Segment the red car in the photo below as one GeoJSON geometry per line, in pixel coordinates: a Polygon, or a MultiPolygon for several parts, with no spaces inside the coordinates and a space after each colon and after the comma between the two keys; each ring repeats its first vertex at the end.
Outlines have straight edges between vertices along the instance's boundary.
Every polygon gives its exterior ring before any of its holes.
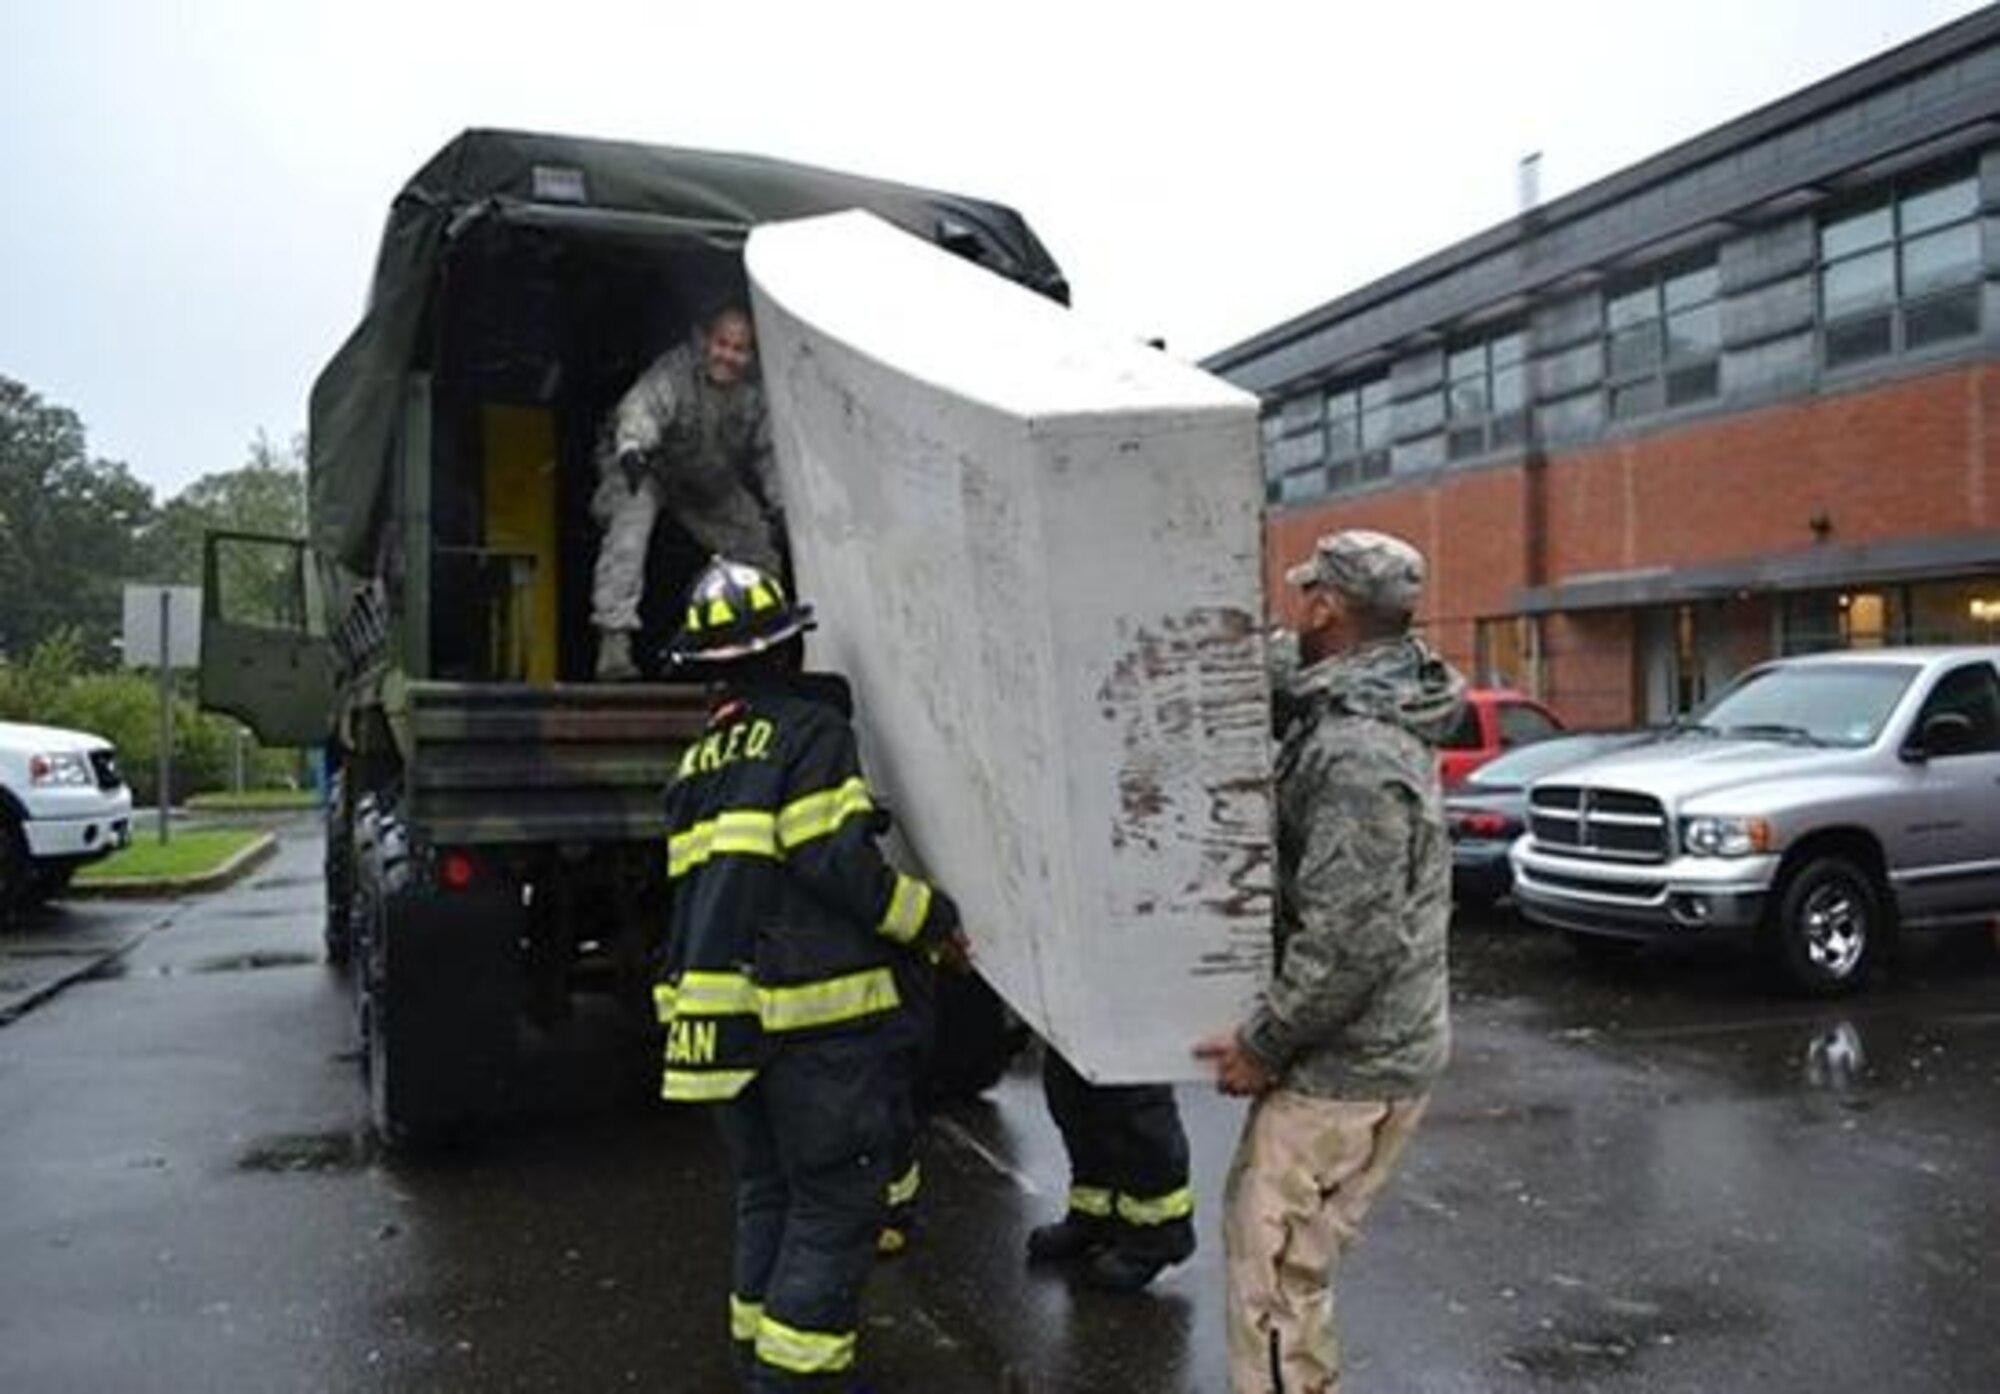
{"type": "Polygon", "coordinates": [[[1546,738],[1564,730],[1561,720],[1543,704],[1523,693],[1507,689],[1469,689],[1459,719],[1440,746],[1440,776],[1445,789],[1453,789],[1474,770],[1502,752],[1546,738]]]}

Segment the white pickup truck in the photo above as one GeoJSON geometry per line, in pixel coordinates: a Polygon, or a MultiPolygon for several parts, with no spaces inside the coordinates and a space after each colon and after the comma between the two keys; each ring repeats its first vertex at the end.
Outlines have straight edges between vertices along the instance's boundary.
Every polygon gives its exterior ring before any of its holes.
{"type": "Polygon", "coordinates": [[[0,722],[0,920],[62,891],[78,867],[111,854],[129,843],[132,799],[109,741],[83,732],[44,726],[0,722]]]}
{"type": "Polygon", "coordinates": [[[1566,931],[1581,950],[1597,952],[1648,940],[1747,937],[1764,948],[1793,987],[1818,995],[1858,987],[1901,928],[1968,927],[1984,931],[2000,921],[2000,646],[1847,651],[1777,660],[1751,669],[1693,718],[1661,739],[1564,769],[1530,787],[1528,831],[1510,849],[1516,903],[1527,919],[1566,931]]]}

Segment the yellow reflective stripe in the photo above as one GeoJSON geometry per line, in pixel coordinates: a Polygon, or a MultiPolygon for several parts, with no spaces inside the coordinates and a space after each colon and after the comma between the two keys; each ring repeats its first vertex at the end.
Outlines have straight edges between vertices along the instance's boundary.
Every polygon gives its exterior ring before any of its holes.
{"type": "Polygon", "coordinates": [[[755,986],[745,974],[695,970],[684,973],[675,987],[674,1014],[681,1017],[755,1014],[760,1010],[759,996],[755,986]]]}
{"type": "Polygon", "coordinates": [[[777,816],[777,837],[780,845],[789,850],[816,839],[832,835],[849,817],[871,813],[874,807],[866,782],[856,775],[837,787],[802,796],[786,804],[777,816]]]}
{"type": "Polygon", "coordinates": [[[777,819],[772,813],[754,810],[734,810],[721,813],[668,838],[669,878],[677,878],[705,863],[715,854],[738,854],[774,857],[778,854],[777,819]]]}
{"type": "Polygon", "coordinates": [[[901,1004],[891,971],[883,966],[808,985],[766,988],[761,991],[762,1024],[767,1031],[798,1030],[846,1022],[893,1009],[901,1004]]]}
{"type": "Polygon", "coordinates": [[[1128,1223],[1142,1226],[1162,1224],[1192,1216],[1194,1206],[1191,1188],[1184,1187],[1155,1197],[1138,1197],[1122,1194],[1117,1197],[1116,1207],[1119,1218],[1128,1223]]]}
{"type": "Polygon", "coordinates": [[[837,1373],[851,1368],[854,1360],[857,1340],[855,1332],[832,1333],[808,1331],[791,1327],[773,1318],[766,1311],[756,1333],[756,1354],[759,1361],[795,1374],[806,1375],[837,1373]]]}
{"type": "Polygon", "coordinates": [[[1068,1209],[1080,1214],[1096,1218],[1109,1218],[1113,1212],[1113,1194],[1108,1189],[1073,1185],[1068,1192],[1068,1209]]]}
{"type": "Polygon", "coordinates": [[[656,1020],[663,1025],[670,1022],[674,1014],[678,992],[671,983],[659,983],[654,985],[653,996],[656,1013],[656,1020]]]}
{"type": "Polygon", "coordinates": [[[906,1205],[915,1200],[921,1188],[921,1173],[919,1164],[913,1161],[907,1170],[890,1183],[887,1193],[888,1204],[892,1206],[906,1205]]]}
{"type": "Polygon", "coordinates": [[[910,943],[920,931],[927,917],[931,899],[931,888],[922,881],[897,873],[895,887],[887,910],[876,932],[899,943],[910,943]]]}
{"type": "Polygon", "coordinates": [[[731,1294],[729,1301],[730,1321],[732,1339],[739,1342],[754,1342],[763,1319],[763,1303],[731,1294]]]}
{"type": "Polygon", "coordinates": [[[735,1097],[755,1078],[755,1070],[738,1070],[734,1071],[666,1071],[663,1075],[661,1098],[679,1102],[714,1102],[735,1097]]]}

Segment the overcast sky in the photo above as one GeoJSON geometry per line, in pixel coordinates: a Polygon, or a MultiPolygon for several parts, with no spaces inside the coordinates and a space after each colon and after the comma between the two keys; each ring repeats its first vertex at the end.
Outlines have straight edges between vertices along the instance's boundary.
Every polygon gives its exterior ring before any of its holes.
{"type": "Polygon", "coordinates": [[[0,0],[0,371],[84,418],[94,455],[124,461],[164,499],[203,474],[240,466],[258,429],[280,440],[303,428],[308,384],[356,319],[388,201],[411,172],[463,127],[506,126],[766,154],[996,198],[1024,211],[1069,275],[1080,312],[1195,359],[1512,216],[1520,156],[1541,150],[1543,197],[1565,193],[1980,7],[1952,0],[1379,0],[919,3],[867,0],[476,3],[264,0],[0,0]]]}

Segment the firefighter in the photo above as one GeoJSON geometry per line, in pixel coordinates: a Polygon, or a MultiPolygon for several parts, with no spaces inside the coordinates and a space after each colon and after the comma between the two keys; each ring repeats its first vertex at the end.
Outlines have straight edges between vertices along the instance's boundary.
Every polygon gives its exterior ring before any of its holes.
{"type": "Polygon", "coordinates": [[[1043,1085],[1047,1105],[1062,1137],[1072,1173],[1065,1214],[1060,1220],[1034,1228],[1027,1239],[1030,1265],[1075,1265],[1088,1285],[1109,1291],[1138,1292],[1167,1267],[1188,1259],[1194,1252],[1193,1195],[1189,1183],[1189,1146],[1170,1084],[1100,1085],[1087,1081],[1048,1043],[1043,1044],[1043,1085]]]}
{"type": "Polygon", "coordinates": [[[852,1389],[862,1289],[876,1253],[886,1194],[905,1134],[917,1022],[905,1005],[928,956],[963,950],[955,905],[943,892],[888,865],[876,844],[882,821],[858,763],[848,687],[840,677],[802,672],[803,634],[814,626],[809,607],[795,606],[771,571],[717,557],[695,581],[672,652],[676,663],[711,681],[711,710],[705,734],[688,749],[666,797],[671,921],[656,1005],[665,1031],[663,1094],[668,1100],[713,1103],[737,1174],[730,1321],[739,1361],[752,1391],[852,1389]]]}

